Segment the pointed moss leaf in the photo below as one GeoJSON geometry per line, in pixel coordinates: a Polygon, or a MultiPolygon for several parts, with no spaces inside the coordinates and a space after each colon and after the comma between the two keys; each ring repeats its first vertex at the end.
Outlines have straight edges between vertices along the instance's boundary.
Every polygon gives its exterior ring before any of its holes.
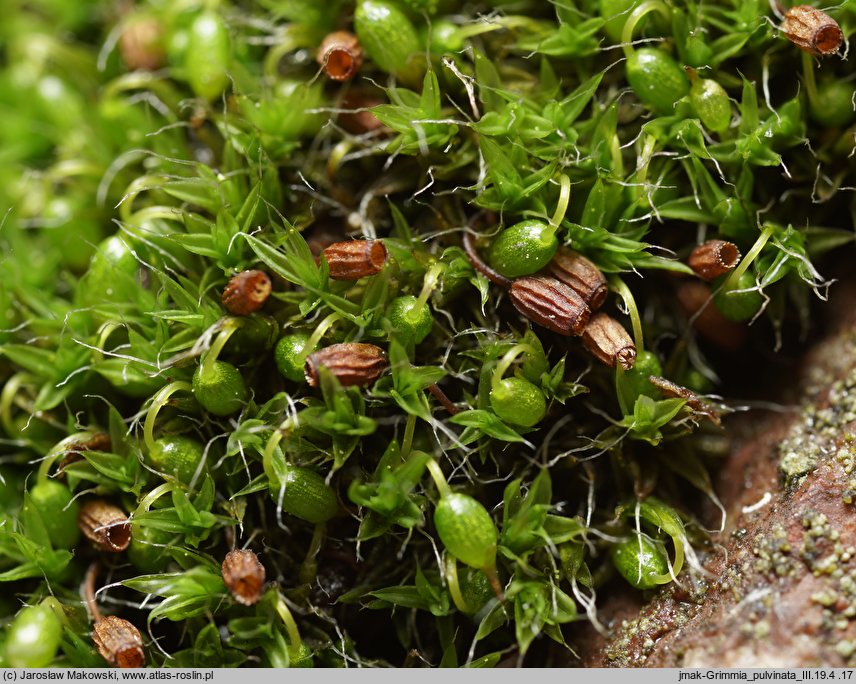
{"type": "Polygon", "coordinates": [[[518,433],[504,423],[494,414],[484,410],[476,409],[460,412],[449,419],[452,423],[476,429],[486,435],[508,442],[521,442],[525,441],[518,433]]]}

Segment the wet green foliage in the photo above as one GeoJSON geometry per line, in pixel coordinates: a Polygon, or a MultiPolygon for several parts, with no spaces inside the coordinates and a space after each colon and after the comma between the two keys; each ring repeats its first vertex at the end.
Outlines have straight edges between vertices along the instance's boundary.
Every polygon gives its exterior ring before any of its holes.
{"type": "MultiPolygon", "coordinates": [[[[707,536],[696,521],[698,492],[715,499],[710,477],[720,433],[707,402],[648,382],[655,375],[697,391],[733,396],[721,373],[723,356],[674,294],[693,277],[684,259],[705,238],[731,239],[745,256],[736,270],[710,285],[707,305],[750,339],[741,356],[813,329],[811,301],[826,296],[823,258],[853,245],[853,82],[838,55],[815,61],[779,35],[767,0],[708,3],[617,0],[472,2],[409,0],[138,2],[11,0],[0,23],[0,578],[0,664],[102,665],[77,591],[91,562],[100,562],[98,604],[141,628],[148,665],[273,666],[556,664],[573,644],[569,623],[595,618],[600,595],[622,581],[646,591],[700,571],[707,536]],[[510,277],[532,273],[566,244],[607,273],[611,292],[603,309],[632,331],[639,358],[631,371],[602,367],[577,341],[531,325],[469,260],[461,238],[467,231],[479,253],[510,277]],[[344,341],[380,347],[386,371],[372,383],[348,385],[322,365],[314,388],[303,377],[307,355],[344,341]],[[131,544],[122,554],[99,553],[76,529],[77,506],[98,495],[130,514],[131,544]],[[390,256],[379,273],[356,281],[332,280],[321,249],[348,238],[381,239],[390,256]],[[262,598],[250,607],[233,599],[219,573],[223,557],[235,546],[257,551],[268,575],[262,598]],[[329,81],[314,56],[326,33],[344,26],[363,40],[364,64],[354,80],[329,81]],[[274,291],[260,312],[242,318],[228,314],[219,297],[230,277],[247,268],[266,271],[274,291]],[[537,244],[519,244],[519,226],[538,226],[537,244]]],[[[846,37],[856,32],[856,8],[847,2],[831,10],[846,37]]]]}

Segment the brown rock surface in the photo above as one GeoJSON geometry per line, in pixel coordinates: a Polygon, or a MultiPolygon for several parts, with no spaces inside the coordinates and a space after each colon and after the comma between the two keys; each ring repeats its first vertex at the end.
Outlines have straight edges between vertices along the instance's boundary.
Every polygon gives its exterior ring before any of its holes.
{"type": "MultiPolygon", "coordinates": [[[[782,667],[853,666],[856,661],[856,462],[856,323],[851,305],[856,299],[842,294],[838,298],[847,301],[837,332],[816,346],[804,361],[792,410],[744,418],[741,439],[717,475],[717,489],[728,514],[725,529],[713,538],[717,548],[704,560],[709,576],[692,578],[683,572],[680,586],[671,585],[645,604],[638,593],[630,591],[607,599],[598,615],[608,631],[603,637],[588,626],[572,638],[583,666],[708,667],[782,667]]],[[[707,521],[716,527],[717,514],[707,521]]]]}

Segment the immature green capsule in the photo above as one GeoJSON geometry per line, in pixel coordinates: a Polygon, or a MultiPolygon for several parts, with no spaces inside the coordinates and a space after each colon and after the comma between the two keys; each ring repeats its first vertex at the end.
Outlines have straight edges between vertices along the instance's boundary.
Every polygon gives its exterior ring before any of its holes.
{"type": "Polygon", "coordinates": [[[643,351],[637,354],[636,362],[633,368],[623,374],[623,384],[627,391],[626,396],[630,405],[634,404],[636,397],[644,395],[654,398],[659,398],[659,393],[648,380],[649,376],[662,376],[662,369],[659,360],[653,352],[643,351]]]}
{"type": "Polygon", "coordinates": [[[492,389],[489,396],[490,404],[497,416],[506,422],[525,427],[531,427],[539,423],[546,414],[546,399],[542,391],[532,383],[522,378],[516,377],[510,377],[500,381],[497,387],[492,389]]]}
{"type": "Polygon", "coordinates": [[[505,277],[512,278],[533,274],[548,264],[555,254],[559,246],[554,227],[536,220],[527,220],[516,224],[502,231],[491,244],[488,254],[488,262],[491,267],[505,277]]]}
{"type": "Polygon", "coordinates": [[[422,49],[415,27],[405,13],[395,4],[381,0],[360,0],[354,14],[354,27],[363,50],[377,67],[388,73],[401,76],[413,69],[412,56],[419,53],[422,49]]]}
{"type": "Polygon", "coordinates": [[[475,499],[465,494],[453,493],[441,498],[434,512],[434,523],[441,541],[449,552],[463,563],[471,567],[481,569],[490,569],[495,567],[498,534],[494,523],[487,510],[475,499]]]}
{"type": "Polygon", "coordinates": [[[690,101],[694,110],[704,126],[709,130],[716,132],[722,132],[729,127],[731,120],[731,104],[727,93],[721,85],[715,80],[698,78],[693,83],[690,89],[690,101]]]}
{"type": "Polygon", "coordinates": [[[245,405],[249,393],[245,382],[239,370],[232,364],[218,360],[214,362],[207,373],[203,373],[204,363],[197,367],[192,379],[192,393],[201,406],[210,413],[217,416],[228,416],[238,411],[245,405]]]}
{"type": "Polygon", "coordinates": [[[125,302],[125,287],[138,286],[135,281],[140,265],[126,241],[118,236],[111,236],[101,242],[93,255],[87,272],[81,280],[77,293],[82,305],[91,306],[102,305],[106,302],[125,302]]]}
{"type": "Polygon", "coordinates": [[[442,55],[447,53],[460,51],[464,45],[464,40],[461,35],[460,27],[450,21],[444,20],[437,20],[432,22],[425,37],[425,41],[428,43],[430,51],[434,54],[442,55]]]}
{"type": "Polygon", "coordinates": [[[5,648],[7,660],[12,667],[42,668],[51,664],[60,644],[62,633],[62,625],[58,616],[48,606],[38,605],[23,608],[17,615],[9,626],[5,648]]]}
{"type": "Polygon", "coordinates": [[[149,453],[149,460],[152,466],[157,470],[175,478],[182,483],[189,483],[195,475],[204,456],[204,448],[202,444],[191,438],[178,435],[172,435],[158,438],[149,453]]]}
{"type": "Polygon", "coordinates": [[[221,95],[229,84],[228,70],[231,62],[231,41],[228,30],[222,18],[216,12],[204,11],[195,18],[189,29],[185,65],[186,76],[189,84],[197,96],[207,100],[213,100],[221,95]]]}
{"type": "Polygon", "coordinates": [[[53,547],[61,549],[70,549],[77,545],[80,535],[77,523],[79,508],[78,502],[74,501],[71,491],[63,484],[52,480],[47,480],[38,483],[29,491],[29,504],[36,508],[42,519],[53,547]]]}
{"type": "Polygon", "coordinates": [[[284,511],[308,522],[317,524],[325,522],[335,516],[339,510],[339,506],[335,491],[326,483],[323,477],[313,470],[303,467],[289,466],[284,483],[276,482],[270,482],[270,492],[272,497],[284,511]]]}
{"type": "Polygon", "coordinates": [[[721,282],[714,282],[714,289],[716,293],[713,298],[714,306],[728,319],[734,321],[744,321],[753,317],[760,309],[764,302],[764,296],[757,290],[738,292],[742,290],[748,290],[757,286],[754,276],[750,272],[745,272],[739,278],[734,286],[728,289],[722,288],[717,289],[721,282]]]}
{"type": "Polygon", "coordinates": [[[172,559],[165,548],[175,537],[174,533],[157,529],[144,524],[136,523],[132,520],[131,525],[131,541],[126,551],[127,558],[136,569],[144,573],[154,573],[164,571],[172,559]]]}
{"type": "Polygon", "coordinates": [[[386,315],[393,327],[395,333],[403,338],[411,340],[416,344],[421,343],[429,334],[433,325],[433,318],[430,308],[426,302],[420,303],[416,296],[406,295],[393,300],[387,308],[386,315]]]}
{"type": "Polygon", "coordinates": [[[689,80],[685,72],[672,57],[663,51],[655,48],[641,48],[628,57],[626,67],[626,79],[640,100],[662,116],[674,113],[674,104],[689,93],[690,87],[689,80]]]}
{"type": "Polygon", "coordinates": [[[832,127],[843,127],[847,125],[853,120],[855,112],[853,103],[854,89],[852,85],[839,80],[829,80],[818,85],[815,97],[809,99],[809,108],[812,119],[823,126],[832,127]]]}
{"type": "Polygon", "coordinates": [[[275,350],[275,363],[280,373],[286,378],[295,382],[305,382],[304,368],[308,354],[313,350],[305,348],[309,340],[309,335],[301,333],[296,333],[282,337],[277,344],[275,350]]]}
{"type": "Polygon", "coordinates": [[[229,338],[222,352],[222,356],[235,359],[244,359],[248,356],[254,356],[271,349],[277,340],[279,333],[279,325],[273,317],[257,313],[242,318],[242,323],[229,338]]]}
{"type": "Polygon", "coordinates": [[[614,566],[618,571],[630,584],[639,589],[649,589],[658,585],[657,577],[668,574],[668,563],[666,557],[656,543],[644,535],[634,535],[630,538],[611,547],[611,559],[614,566]]]}

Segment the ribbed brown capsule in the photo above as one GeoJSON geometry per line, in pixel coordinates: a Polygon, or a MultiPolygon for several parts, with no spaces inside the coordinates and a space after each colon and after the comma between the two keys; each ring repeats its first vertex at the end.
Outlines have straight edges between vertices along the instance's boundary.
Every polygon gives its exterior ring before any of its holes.
{"type": "Polygon", "coordinates": [[[607,366],[612,367],[619,365],[625,370],[630,370],[635,363],[637,352],[634,342],[625,329],[617,320],[602,312],[594,313],[582,334],[581,340],[584,346],[590,353],[607,366]]]}
{"type": "Polygon", "coordinates": [[[688,264],[699,277],[706,281],[710,281],[734,269],[740,261],[741,255],[736,245],[730,242],[721,240],[710,240],[696,247],[689,257],[688,264]]]}
{"type": "Polygon", "coordinates": [[[837,22],[824,12],[808,5],[799,5],[786,10],[780,29],[785,36],[802,50],[816,56],[835,54],[842,43],[842,32],[837,22]]]}
{"type": "Polygon", "coordinates": [[[606,279],[597,266],[585,257],[574,251],[566,248],[560,247],[551,261],[544,270],[544,272],[567,285],[579,294],[593,312],[601,307],[608,293],[608,287],[606,279]]]}
{"type": "Polygon", "coordinates": [[[232,277],[224,289],[221,300],[223,304],[230,313],[241,316],[250,314],[259,310],[265,303],[271,294],[272,288],[271,280],[267,274],[259,270],[246,270],[232,277]]]}
{"type": "Polygon", "coordinates": [[[261,596],[266,575],[265,569],[254,552],[247,550],[233,550],[227,554],[222,563],[221,571],[224,582],[237,602],[247,606],[255,604],[261,596]]]}
{"type": "Polygon", "coordinates": [[[122,509],[102,499],[97,499],[89,501],[82,505],[78,517],[78,526],[86,537],[92,541],[99,550],[110,552],[121,552],[127,548],[131,540],[131,528],[129,519],[122,509]]]}
{"type": "Polygon", "coordinates": [[[323,39],[316,56],[317,61],[322,67],[328,77],[336,81],[345,81],[355,77],[363,62],[362,49],[356,36],[348,31],[336,31],[329,34],[323,39]]]}
{"type": "Polygon", "coordinates": [[[512,284],[510,290],[510,299],[515,308],[523,315],[531,321],[561,335],[576,336],[581,335],[590,318],[591,311],[584,301],[573,289],[552,277],[535,275],[518,278],[512,284]]]}
{"type": "Polygon", "coordinates": [[[745,342],[746,334],[745,327],[724,317],[713,304],[709,287],[703,283],[695,280],[684,280],[677,288],[675,293],[678,301],[687,315],[691,317],[692,324],[699,334],[722,349],[734,351],[738,350],[745,342]]]}
{"type": "Polygon", "coordinates": [[[381,241],[375,240],[352,240],[330,244],[322,253],[329,266],[329,274],[332,279],[352,281],[360,278],[377,274],[383,267],[386,262],[388,255],[387,249],[381,241]]]}
{"type": "Polygon", "coordinates": [[[98,651],[105,660],[112,665],[121,668],[136,668],[145,666],[145,656],[143,648],[143,642],[139,630],[129,622],[115,616],[106,616],[95,623],[93,630],[93,640],[98,651]]]}
{"type": "Polygon", "coordinates": [[[342,343],[332,345],[309,355],[305,365],[305,377],[310,386],[315,387],[318,383],[318,370],[322,365],[329,370],[343,386],[363,386],[368,385],[375,381],[388,367],[386,356],[382,349],[372,344],[362,343],[342,343]]]}

